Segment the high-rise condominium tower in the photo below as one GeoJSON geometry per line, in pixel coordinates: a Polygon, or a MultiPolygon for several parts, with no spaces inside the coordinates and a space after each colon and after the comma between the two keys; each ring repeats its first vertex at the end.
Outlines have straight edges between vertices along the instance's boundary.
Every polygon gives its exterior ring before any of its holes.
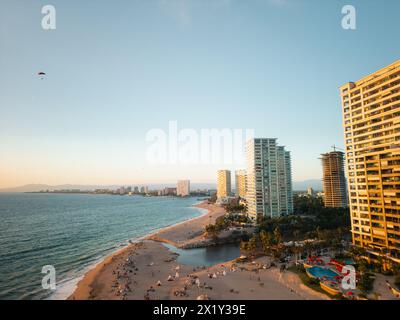
{"type": "Polygon", "coordinates": [[[246,171],[244,170],[238,170],[236,171],[235,172],[235,180],[236,196],[243,198],[245,198],[246,194],[246,171]]]}
{"type": "Polygon", "coordinates": [[[277,217],[293,213],[293,198],[291,172],[291,164],[290,153],[281,146],[277,146],[276,139],[257,138],[249,140],[246,145],[247,161],[246,198],[248,209],[248,214],[251,219],[255,221],[259,216],[272,217],[277,217]]]}
{"type": "Polygon", "coordinates": [[[177,187],[176,192],[177,196],[185,197],[190,195],[190,180],[178,180],[177,185],[177,187]]]}
{"type": "Polygon", "coordinates": [[[348,175],[348,187],[352,227],[353,243],[366,248],[372,256],[386,254],[394,260],[400,263],[400,60],[356,82],[347,83],[340,88],[342,103],[343,121],[346,149],[346,163],[348,175]]]}
{"type": "Polygon", "coordinates": [[[228,170],[218,170],[217,175],[217,196],[218,198],[222,198],[227,197],[231,195],[231,172],[228,170]]]}
{"type": "Polygon", "coordinates": [[[347,201],[346,182],[344,170],[344,153],[339,151],[335,151],[323,154],[322,155],[323,179],[324,203],[326,207],[332,207],[336,208],[343,207],[347,207],[347,201]]]}

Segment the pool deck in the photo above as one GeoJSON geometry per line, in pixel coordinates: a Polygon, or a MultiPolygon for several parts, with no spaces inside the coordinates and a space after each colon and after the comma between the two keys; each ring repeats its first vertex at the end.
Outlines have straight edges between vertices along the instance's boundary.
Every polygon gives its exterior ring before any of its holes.
{"type": "Polygon", "coordinates": [[[339,289],[334,288],[323,282],[320,282],[320,287],[325,291],[331,295],[334,296],[342,293],[341,292],[339,289]]]}
{"type": "Polygon", "coordinates": [[[307,267],[305,267],[306,274],[312,279],[316,279],[320,281],[320,286],[324,291],[333,296],[344,293],[340,290],[337,280],[332,280],[333,277],[340,276],[340,275],[337,271],[332,268],[333,267],[327,266],[313,265],[307,264],[307,267]],[[316,270],[313,268],[318,268],[321,270],[325,270],[329,271],[330,274],[325,276],[321,276],[321,277],[313,274],[311,270],[316,270]],[[325,280],[324,277],[328,277],[325,280]],[[332,283],[333,281],[334,285],[332,283]]]}

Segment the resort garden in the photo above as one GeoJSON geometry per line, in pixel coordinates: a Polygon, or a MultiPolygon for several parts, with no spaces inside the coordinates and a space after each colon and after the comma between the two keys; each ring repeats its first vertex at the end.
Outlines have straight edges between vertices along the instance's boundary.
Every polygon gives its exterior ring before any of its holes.
{"type": "MultiPolygon", "coordinates": [[[[378,298],[380,294],[374,291],[374,282],[386,281],[385,290],[396,295],[400,287],[400,269],[398,265],[388,264],[385,258],[368,259],[368,253],[362,248],[352,246],[350,231],[351,227],[349,210],[345,208],[324,208],[321,198],[301,197],[294,197],[294,215],[275,218],[259,218],[254,233],[250,236],[244,235],[241,239],[240,247],[243,253],[250,259],[265,256],[271,257],[274,265],[284,265],[283,270],[287,268],[297,274],[305,285],[317,291],[325,293],[334,298],[344,298],[371,299],[378,298]],[[344,291],[340,289],[340,282],[343,278],[342,269],[346,265],[354,265],[356,272],[357,289],[344,291]]],[[[249,222],[245,215],[231,214],[244,209],[236,205],[226,205],[227,215],[218,219],[215,224],[206,226],[206,231],[210,236],[217,237],[219,233],[228,228],[249,222]]]]}

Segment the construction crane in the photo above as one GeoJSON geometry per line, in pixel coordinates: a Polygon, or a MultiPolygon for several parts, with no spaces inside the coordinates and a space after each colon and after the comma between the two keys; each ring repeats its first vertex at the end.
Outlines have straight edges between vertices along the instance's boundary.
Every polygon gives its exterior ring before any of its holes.
{"type": "Polygon", "coordinates": [[[343,151],[345,150],[341,148],[340,148],[335,145],[331,146],[336,153],[336,149],[343,151]]]}

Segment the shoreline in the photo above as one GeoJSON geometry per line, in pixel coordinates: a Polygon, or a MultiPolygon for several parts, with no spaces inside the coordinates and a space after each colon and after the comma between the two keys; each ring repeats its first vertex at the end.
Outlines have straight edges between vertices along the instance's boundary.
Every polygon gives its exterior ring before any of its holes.
{"type": "Polygon", "coordinates": [[[175,224],[161,228],[156,232],[154,232],[143,238],[143,240],[148,240],[165,243],[172,245],[175,247],[179,248],[188,243],[194,241],[198,241],[203,238],[203,227],[207,224],[214,223],[217,218],[225,214],[225,210],[221,207],[216,208],[216,205],[212,204],[208,204],[207,199],[191,206],[205,212],[199,216],[179,222],[175,224]],[[198,232],[197,234],[193,231],[189,231],[187,234],[177,239],[176,234],[174,234],[175,229],[191,226],[197,222],[201,223],[201,233],[198,232]],[[204,221],[204,223],[200,220],[206,220],[207,216],[209,217],[209,221],[204,221]]]}
{"type": "MultiPolygon", "coordinates": [[[[90,296],[90,289],[91,285],[102,269],[111,263],[117,258],[122,256],[132,249],[135,250],[140,242],[147,240],[152,240],[151,238],[155,237],[161,233],[170,231],[178,227],[205,217],[206,216],[212,214],[211,210],[205,207],[207,200],[203,200],[191,205],[190,208],[197,209],[201,215],[190,218],[184,220],[167,226],[152,230],[151,232],[147,234],[134,239],[129,239],[127,245],[107,255],[91,266],[89,268],[83,275],[78,278],[78,282],[74,286],[74,290],[63,299],[69,300],[73,297],[74,298],[83,296],[89,298],[90,296]]],[[[160,238],[160,240],[153,240],[154,241],[169,243],[175,246],[175,242],[160,238]]]]}
{"type": "MultiPolygon", "coordinates": [[[[166,229],[171,228],[192,220],[200,218],[209,213],[208,210],[197,206],[201,204],[204,201],[199,201],[188,208],[198,209],[201,213],[199,216],[188,218],[182,221],[159,228],[152,230],[147,234],[133,239],[128,240],[118,246],[119,248],[98,259],[98,260],[91,264],[86,267],[84,273],[78,277],[66,280],[60,287],[66,287],[69,283],[73,287],[73,291],[65,290],[70,292],[65,294],[59,293],[54,293],[46,299],[53,300],[68,300],[70,296],[74,293],[77,288],[79,284],[90,272],[98,267],[101,263],[105,263],[110,257],[114,255],[118,256],[122,251],[127,249],[131,246],[139,242],[147,239],[166,229]],[[205,212],[201,211],[205,210],[205,212]]],[[[168,243],[167,240],[163,242],[168,243]]]]}
{"type": "Polygon", "coordinates": [[[258,258],[253,261],[238,263],[234,260],[224,262],[209,266],[198,266],[186,265],[177,261],[178,254],[169,250],[161,242],[181,245],[190,241],[196,241],[202,237],[205,225],[225,214],[224,208],[203,201],[194,206],[208,211],[199,216],[164,228],[120,250],[109,256],[88,272],[78,284],[76,289],[67,299],[72,300],[195,300],[202,296],[212,300],[246,300],[250,299],[259,300],[324,300],[328,297],[305,286],[297,275],[289,271],[280,272],[278,267],[270,267],[271,258],[266,256],[258,258]]]}

